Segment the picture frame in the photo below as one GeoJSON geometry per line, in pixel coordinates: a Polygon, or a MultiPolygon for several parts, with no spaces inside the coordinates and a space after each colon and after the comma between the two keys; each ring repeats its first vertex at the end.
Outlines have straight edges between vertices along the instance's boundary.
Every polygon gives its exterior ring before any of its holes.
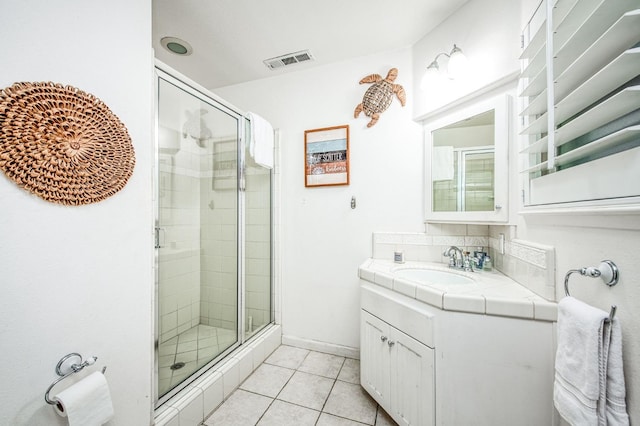
{"type": "Polygon", "coordinates": [[[349,185],[349,125],[340,125],[331,127],[307,130],[305,130],[304,144],[305,168],[305,187],[317,187],[328,186],[349,185]]]}

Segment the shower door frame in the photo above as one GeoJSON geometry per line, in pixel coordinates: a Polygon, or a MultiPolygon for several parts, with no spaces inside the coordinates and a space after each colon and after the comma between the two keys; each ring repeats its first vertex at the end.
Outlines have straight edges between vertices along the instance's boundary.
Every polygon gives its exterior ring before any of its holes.
{"type": "MultiPolygon", "coordinates": [[[[158,357],[159,337],[159,250],[154,248],[154,346],[153,350],[154,362],[154,383],[153,387],[154,397],[154,408],[158,408],[239,347],[246,342],[244,331],[245,327],[244,313],[245,309],[245,219],[246,215],[245,196],[246,170],[245,163],[245,125],[246,115],[209,91],[156,59],[154,70],[155,121],[154,126],[154,164],[153,171],[154,231],[158,227],[159,205],[159,144],[158,140],[159,128],[158,110],[159,106],[159,80],[164,80],[202,101],[210,104],[237,119],[237,164],[237,274],[237,341],[178,385],[160,397],[158,392],[159,378],[159,361],[158,357]]],[[[274,319],[273,292],[274,288],[273,252],[272,248],[270,257],[271,267],[270,281],[271,303],[270,310],[271,324],[274,319]]],[[[271,218],[271,233],[273,228],[273,218],[271,218]]],[[[270,187],[273,188],[272,174],[270,187]]],[[[270,209],[273,213],[273,202],[270,209]]],[[[270,244],[273,248],[273,239],[270,244]]]]}

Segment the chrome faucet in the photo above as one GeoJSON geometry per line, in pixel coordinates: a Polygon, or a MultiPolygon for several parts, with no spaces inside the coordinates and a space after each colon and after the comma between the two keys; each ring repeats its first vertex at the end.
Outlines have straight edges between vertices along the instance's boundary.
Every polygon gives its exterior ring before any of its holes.
{"type": "Polygon", "coordinates": [[[446,249],[442,254],[449,257],[449,267],[453,268],[457,268],[461,269],[464,268],[464,257],[463,253],[461,249],[455,246],[451,246],[446,249]]]}

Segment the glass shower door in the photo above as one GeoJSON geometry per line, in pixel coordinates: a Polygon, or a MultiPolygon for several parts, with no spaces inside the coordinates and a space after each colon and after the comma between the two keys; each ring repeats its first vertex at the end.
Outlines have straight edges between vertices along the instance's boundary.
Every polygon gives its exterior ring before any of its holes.
{"type": "Polygon", "coordinates": [[[159,403],[163,402],[182,388],[186,380],[196,372],[219,359],[239,344],[238,215],[238,164],[239,116],[216,102],[167,75],[158,77],[158,109],[157,114],[158,148],[156,238],[157,268],[157,378],[159,403]]]}
{"type": "MultiPolygon", "coordinates": [[[[272,236],[271,232],[272,214],[271,190],[272,184],[272,177],[271,170],[258,165],[252,158],[245,146],[245,165],[246,169],[245,178],[244,203],[245,208],[244,257],[245,272],[244,277],[245,290],[244,313],[244,323],[245,339],[249,338],[273,321],[273,301],[271,281],[272,275],[272,236]]],[[[245,119],[245,135],[250,135],[249,121],[245,119]]]]}

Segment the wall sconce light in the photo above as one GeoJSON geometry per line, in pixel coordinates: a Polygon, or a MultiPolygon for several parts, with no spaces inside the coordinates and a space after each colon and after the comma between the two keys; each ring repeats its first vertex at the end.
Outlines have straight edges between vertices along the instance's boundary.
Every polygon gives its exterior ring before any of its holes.
{"type": "Polygon", "coordinates": [[[463,76],[467,69],[468,61],[461,49],[454,44],[450,53],[448,54],[444,52],[437,54],[433,61],[429,64],[421,81],[421,89],[424,90],[431,84],[429,83],[440,76],[440,68],[438,62],[439,57],[443,55],[449,58],[447,69],[448,78],[452,80],[463,76]]]}

